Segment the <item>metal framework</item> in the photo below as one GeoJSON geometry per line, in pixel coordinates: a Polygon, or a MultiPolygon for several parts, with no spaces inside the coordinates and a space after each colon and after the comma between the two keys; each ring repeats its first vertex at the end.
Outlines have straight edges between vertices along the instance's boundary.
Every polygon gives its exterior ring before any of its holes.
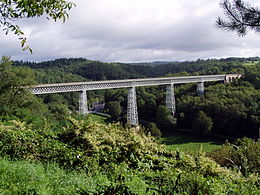
{"type": "Polygon", "coordinates": [[[84,114],[88,114],[88,111],[87,98],[86,90],[84,90],[80,93],[79,104],[79,113],[84,114]]]}
{"type": "Polygon", "coordinates": [[[171,85],[167,85],[166,88],[166,106],[171,112],[174,117],[174,115],[176,110],[175,101],[174,90],[174,86],[172,83],[171,85]]]}
{"type": "Polygon", "coordinates": [[[135,125],[134,126],[138,125],[138,116],[137,107],[136,94],[135,87],[131,87],[130,89],[129,87],[128,96],[127,115],[127,123],[131,125],[135,125]]]}
{"type": "Polygon", "coordinates": [[[120,88],[129,88],[128,96],[127,119],[128,123],[132,125],[138,125],[138,117],[137,108],[135,87],[143,86],[166,85],[166,106],[174,115],[176,110],[174,92],[174,84],[193,83],[197,83],[197,91],[200,95],[204,95],[204,82],[219,81],[224,81],[224,83],[233,81],[236,77],[237,79],[243,76],[240,74],[228,74],[224,75],[208,75],[198,76],[176,77],[150,78],[142,79],[111,80],[107,81],[80,82],[72,83],[43,84],[31,86],[24,86],[27,88],[34,94],[42,94],[57,93],[72,92],[76,91],[81,92],[80,96],[79,105],[79,112],[83,114],[88,114],[87,100],[87,96],[86,91],[91,90],[107,89],[120,88]]]}
{"type": "Polygon", "coordinates": [[[204,94],[204,82],[200,82],[198,83],[197,84],[197,92],[199,96],[203,96],[204,94]]]}

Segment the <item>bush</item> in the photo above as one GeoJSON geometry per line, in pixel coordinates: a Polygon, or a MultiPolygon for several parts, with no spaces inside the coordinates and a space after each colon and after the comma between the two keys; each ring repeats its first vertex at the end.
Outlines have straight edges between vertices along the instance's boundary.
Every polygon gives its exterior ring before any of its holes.
{"type": "MultiPolygon", "coordinates": [[[[48,194],[58,194],[62,192],[66,194],[239,194],[239,192],[246,194],[259,194],[259,187],[257,175],[251,175],[247,178],[236,172],[222,167],[202,153],[192,156],[177,152],[169,152],[161,145],[156,142],[152,136],[147,136],[138,129],[134,128],[124,128],[119,124],[100,124],[87,119],[78,120],[70,118],[63,131],[58,134],[54,132],[48,133],[44,126],[41,130],[33,130],[30,125],[17,121],[11,121],[4,123],[0,122],[0,155],[7,156],[17,160],[22,159],[33,161],[49,163],[53,161],[65,167],[69,174],[58,167],[54,169],[42,168],[35,170],[32,165],[27,165],[23,169],[15,170],[15,174],[11,173],[13,169],[6,168],[2,169],[1,160],[0,161],[0,193],[20,194],[27,193],[31,193],[40,194],[46,192],[48,194]],[[76,167],[80,169],[80,173],[75,172],[76,167]],[[17,188],[17,183],[21,184],[17,188]]],[[[12,161],[9,167],[16,166],[12,161]]]]}
{"type": "Polygon", "coordinates": [[[260,159],[259,161],[260,153],[260,142],[249,138],[241,138],[243,139],[239,139],[233,144],[227,143],[220,148],[212,152],[208,155],[212,158],[222,166],[231,167],[235,168],[241,171],[242,174],[246,176],[251,173],[256,173],[260,171],[260,159]]]}
{"type": "Polygon", "coordinates": [[[145,129],[146,130],[144,130],[146,134],[149,134],[153,136],[157,139],[160,139],[162,135],[161,131],[160,130],[155,123],[153,123],[149,122],[149,123],[145,129]]]}
{"type": "Polygon", "coordinates": [[[133,165],[137,162],[137,159],[141,159],[147,154],[155,154],[161,151],[164,147],[154,141],[154,137],[146,135],[136,128],[124,128],[120,123],[104,125],[106,124],[100,124],[96,122],[83,120],[77,120],[70,118],[71,124],[67,126],[64,130],[59,136],[61,141],[75,148],[79,148],[83,150],[87,156],[91,156],[99,159],[99,163],[105,163],[105,164],[113,162],[116,163],[127,162],[133,165]]]}
{"type": "Polygon", "coordinates": [[[77,156],[82,154],[82,151],[78,150],[72,150],[67,144],[63,143],[56,139],[49,131],[46,135],[44,130],[32,130],[31,126],[16,120],[7,122],[6,124],[0,122],[0,156],[7,156],[13,159],[22,159],[34,161],[40,160],[46,162],[51,161],[58,162],[60,165],[70,167],[75,165],[80,164],[79,160],[77,156]]]}

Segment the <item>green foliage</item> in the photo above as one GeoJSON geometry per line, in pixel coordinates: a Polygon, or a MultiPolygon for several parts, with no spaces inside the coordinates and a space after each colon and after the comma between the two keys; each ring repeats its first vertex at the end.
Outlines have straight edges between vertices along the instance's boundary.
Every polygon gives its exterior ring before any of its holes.
{"type": "Polygon", "coordinates": [[[160,152],[162,146],[154,142],[154,138],[151,136],[147,136],[142,133],[136,128],[124,128],[119,124],[110,124],[106,125],[91,121],[81,120],[77,120],[70,118],[71,124],[67,126],[64,130],[59,136],[62,141],[76,148],[80,148],[89,156],[95,157],[99,159],[99,163],[105,164],[113,162],[115,163],[128,162],[134,166],[138,162],[135,160],[142,158],[147,154],[160,152]]]}
{"type": "Polygon", "coordinates": [[[123,110],[120,104],[120,102],[108,102],[106,106],[108,110],[108,114],[111,115],[112,119],[116,121],[119,121],[121,115],[123,110]]]}
{"type": "MultiPolygon", "coordinates": [[[[141,64],[129,65],[117,63],[104,63],[96,61],[92,61],[81,58],[73,59],[59,59],[52,61],[38,63],[30,62],[15,62],[15,66],[28,66],[35,69],[37,77],[41,83],[52,82],[71,82],[88,80],[117,79],[134,78],[168,76],[214,74],[241,73],[245,76],[240,80],[224,85],[220,84],[205,86],[205,99],[198,98],[196,92],[196,84],[175,85],[177,110],[176,114],[178,127],[188,129],[192,128],[192,122],[199,111],[203,111],[206,115],[212,119],[213,125],[211,132],[215,134],[219,134],[227,136],[234,136],[239,137],[244,136],[257,137],[260,120],[259,105],[259,64],[254,62],[259,62],[259,57],[253,58],[236,58],[200,60],[192,62],[171,62],[163,63],[159,65],[151,64],[151,66],[141,64]],[[252,62],[251,66],[244,66],[248,62],[252,62]]],[[[157,110],[161,105],[165,105],[165,86],[159,86],[157,87],[137,87],[137,94],[138,114],[140,119],[156,123],[164,133],[170,130],[169,122],[175,124],[176,120],[169,115],[168,120],[164,113],[165,109],[157,110]],[[166,119],[163,123],[162,117],[166,119]]],[[[93,92],[88,92],[88,96],[89,104],[97,99],[106,103],[105,110],[109,110],[107,106],[111,103],[116,102],[120,103],[121,109],[115,109],[122,112],[119,117],[114,117],[114,120],[118,120],[121,122],[126,122],[127,94],[127,89],[117,89],[93,92]]],[[[66,104],[71,111],[76,111],[78,108],[78,97],[76,93],[68,94],[58,95],[63,97],[62,104],[66,104]]],[[[44,102],[49,104],[52,100],[49,95],[44,97],[44,102]]]]}
{"type": "Polygon", "coordinates": [[[243,175],[247,176],[251,173],[255,173],[259,172],[260,168],[260,142],[247,138],[241,138],[243,139],[239,139],[233,144],[227,143],[222,147],[216,150],[211,152],[209,155],[211,157],[222,166],[233,167],[239,170],[243,175]]]}
{"type": "Polygon", "coordinates": [[[250,82],[256,89],[260,89],[260,64],[258,61],[258,65],[253,65],[246,67],[245,71],[245,75],[244,80],[250,82]]]}
{"type": "Polygon", "coordinates": [[[47,125],[42,130],[32,130],[30,126],[18,121],[11,121],[0,124],[0,148],[1,156],[7,156],[17,159],[24,159],[32,161],[43,161],[48,162],[53,161],[69,168],[66,172],[56,166],[50,165],[45,166],[30,163],[5,161],[0,159],[0,186],[1,192],[20,193],[27,193],[27,192],[55,194],[62,192],[76,194],[169,194],[173,193],[178,194],[220,194],[235,193],[240,191],[246,194],[250,192],[257,194],[259,191],[257,184],[257,178],[254,174],[247,178],[242,176],[237,173],[221,167],[212,160],[200,152],[194,156],[190,156],[180,152],[170,152],[164,149],[164,147],[154,141],[153,137],[145,135],[135,128],[125,129],[119,124],[112,124],[106,125],[87,120],[78,120],[70,118],[68,123],[64,128],[63,132],[57,134],[49,130],[47,125]],[[78,167],[81,171],[80,173],[70,170],[78,167]],[[17,186],[18,181],[21,185],[17,186]]]}
{"type": "Polygon", "coordinates": [[[205,98],[203,99],[196,97],[191,96],[186,94],[180,97],[177,102],[178,113],[177,114],[178,122],[178,126],[182,128],[192,128],[191,121],[195,120],[196,113],[199,111],[203,111],[206,115],[212,119],[213,125],[212,132],[216,134],[226,135],[231,136],[249,136],[254,137],[258,136],[259,120],[259,99],[260,95],[258,90],[251,86],[245,86],[238,84],[233,83],[237,86],[218,84],[219,85],[208,86],[205,91],[205,98]]]}
{"type": "Polygon", "coordinates": [[[223,9],[226,16],[227,16],[227,20],[223,20],[222,18],[218,17],[217,22],[216,20],[217,27],[229,31],[236,31],[236,32],[239,36],[243,36],[247,34],[248,30],[248,29],[253,30],[256,32],[259,32],[259,28],[260,22],[259,23],[260,10],[258,7],[250,5],[250,4],[244,1],[240,0],[232,0],[231,2],[228,0],[221,0],[223,1],[219,4],[223,9]]]}
{"type": "Polygon", "coordinates": [[[164,129],[166,129],[172,127],[175,123],[175,121],[169,109],[164,106],[159,106],[156,116],[156,119],[159,126],[160,127],[164,129]]]}
{"type": "Polygon", "coordinates": [[[54,21],[59,20],[63,20],[64,23],[68,16],[67,10],[69,10],[76,4],[63,0],[54,1],[52,0],[41,0],[35,1],[29,0],[31,1],[25,0],[4,0],[0,2],[0,28],[1,26],[7,35],[11,31],[16,35],[17,35],[23,49],[24,50],[29,49],[32,54],[32,51],[28,45],[26,45],[27,40],[23,32],[18,25],[14,24],[14,21],[18,19],[39,17],[46,14],[47,19],[53,19],[54,21]]]}
{"type": "Polygon", "coordinates": [[[27,68],[23,67],[12,67],[12,63],[8,57],[3,57],[0,61],[0,115],[15,115],[24,118],[31,116],[40,114],[46,112],[46,109],[39,99],[38,99],[27,90],[24,86],[28,86],[34,84],[35,84],[35,78],[32,69],[27,68]]]}
{"type": "Polygon", "coordinates": [[[43,161],[54,161],[68,167],[71,166],[75,166],[79,163],[77,156],[81,154],[81,151],[77,150],[72,150],[65,144],[61,142],[55,138],[55,134],[48,129],[48,125],[45,126],[46,129],[36,130],[32,130],[31,125],[27,125],[23,122],[14,120],[6,123],[0,123],[0,154],[3,156],[8,156],[15,159],[22,159],[36,161],[40,160],[43,161]]]}
{"type": "MultiPolygon", "coordinates": [[[[146,129],[130,128],[125,128],[120,124],[102,124],[87,117],[76,115],[67,119],[68,114],[77,107],[76,101],[78,97],[70,94],[58,95],[47,95],[43,98],[49,109],[38,100],[25,91],[22,97],[14,101],[23,103],[13,104],[4,114],[3,110],[0,125],[0,155],[18,160],[22,159],[34,162],[57,162],[55,170],[44,168],[45,173],[34,171],[33,164],[28,165],[22,172],[27,173],[31,167],[31,172],[20,176],[5,171],[4,178],[5,183],[0,180],[1,192],[20,193],[40,193],[57,194],[61,193],[74,194],[192,194],[259,194],[259,178],[256,172],[259,170],[259,142],[255,144],[248,140],[239,141],[234,145],[227,145],[221,150],[214,153],[217,162],[224,166],[235,167],[241,171],[246,177],[235,171],[222,167],[202,152],[193,151],[191,156],[177,150],[188,152],[188,147],[170,151],[158,143],[153,136],[159,137],[160,133],[156,124],[147,122],[146,129]],[[40,175],[43,180],[38,180],[34,175],[40,175]],[[61,170],[57,166],[65,167],[67,171],[61,170]],[[17,187],[17,179],[21,184],[21,188],[17,187]],[[49,181],[53,184],[46,188],[49,181]],[[52,177],[55,177],[57,182],[53,182],[52,177]],[[78,174],[75,169],[83,171],[78,174]],[[13,176],[13,180],[5,174],[13,176]],[[29,182],[35,186],[33,190],[29,182]],[[59,174],[55,173],[56,167],[59,174]],[[66,177],[72,177],[73,181],[66,177]]],[[[211,132],[222,134],[245,133],[244,128],[251,136],[254,128],[259,127],[259,92],[255,88],[257,81],[257,76],[251,76],[243,80],[225,85],[221,84],[206,87],[205,99],[195,96],[195,84],[190,84],[176,87],[178,125],[190,128],[192,123],[195,119],[200,122],[199,129],[204,129],[203,133],[211,129],[210,120],[214,123],[211,132]],[[201,113],[196,117],[197,113],[201,113]]],[[[90,76],[94,77],[105,72],[104,78],[108,75],[109,65],[114,66],[113,70],[122,69],[111,76],[119,77],[138,76],[135,72],[143,70],[138,66],[125,66],[118,64],[107,65],[106,71],[102,72],[102,65],[96,70],[101,71],[91,75],[92,62],[81,59],[62,59],[44,63],[27,63],[32,67],[37,68],[37,76],[42,79],[51,72],[60,72],[51,76],[47,82],[54,82],[57,75],[57,81],[62,82],[69,78],[68,74],[83,69],[84,65],[88,64],[90,76]],[[127,71],[134,73],[128,75],[127,71]],[[45,64],[49,69],[44,69],[45,64]]],[[[167,108],[163,105],[165,101],[165,87],[141,87],[137,89],[139,114],[147,120],[157,121],[158,126],[168,133],[176,122],[167,108]]],[[[170,64],[155,68],[158,73],[190,70],[183,74],[213,74],[217,72],[247,71],[257,75],[254,65],[244,69],[233,59],[223,61],[210,60],[206,61],[189,62],[185,67],[183,63],[170,64]]],[[[2,81],[0,85],[2,102],[6,101],[10,96],[12,90],[16,90],[13,86],[28,85],[33,81],[33,73],[30,69],[25,68],[29,75],[24,74],[21,67],[12,67],[8,59],[4,59],[0,70],[2,81]]],[[[125,116],[127,89],[111,90],[97,94],[88,92],[88,98],[105,100],[107,109],[113,110],[117,119],[125,116]]],[[[165,144],[173,142],[178,144],[191,142],[176,136],[165,144]]],[[[149,67],[145,76],[154,74],[149,67]]],[[[76,76],[70,79],[85,79],[76,76]]],[[[192,140],[199,145],[201,140],[192,140]]],[[[13,162],[7,161],[10,165],[14,166],[13,162]]],[[[4,104],[3,108],[9,108],[4,104]]],[[[245,62],[241,58],[241,63],[245,62]]]]}
{"type": "Polygon", "coordinates": [[[1,158],[0,159],[0,193],[3,194],[64,194],[94,194],[101,193],[103,189],[110,185],[110,181],[105,177],[107,176],[101,174],[91,175],[87,175],[82,171],[78,171],[66,170],[59,168],[58,164],[51,163],[45,164],[39,163],[35,163],[24,161],[13,161],[1,158]]]}
{"type": "Polygon", "coordinates": [[[162,134],[160,130],[155,123],[149,123],[146,128],[145,132],[148,133],[149,133],[153,136],[158,139],[162,136],[162,134]]]}
{"type": "Polygon", "coordinates": [[[48,105],[49,110],[53,113],[56,119],[59,120],[63,119],[67,116],[70,111],[68,108],[68,106],[64,104],[56,103],[53,102],[49,104],[48,105]]]}
{"type": "MultiPolygon", "coordinates": [[[[73,59],[59,59],[51,61],[38,63],[32,62],[13,62],[17,66],[28,66],[35,69],[38,81],[42,83],[57,82],[64,82],[85,81],[89,79],[93,80],[134,78],[168,76],[214,74],[241,73],[245,76],[240,80],[224,85],[211,83],[209,86],[205,85],[205,99],[199,98],[196,93],[196,84],[175,85],[177,111],[174,117],[177,117],[177,125],[180,128],[191,129],[197,113],[202,110],[206,115],[212,119],[213,125],[211,132],[216,134],[239,137],[244,136],[257,137],[260,122],[259,103],[259,62],[259,57],[251,58],[236,58],[199,60],[191,62],[169,62],[158,65],[141,64],[129,65],[117,63],[104,63],[96,61],[92,61],[81,58],[73,59]],[[249,62],[253,64],[249,66],[244,64],[249,62]]],[[[161,131],[166,132],[171,129],[170,124],[175,124],[176,120],[169,115],[165,115],[165,109],[157,110],[160,106],[165,105],[165,86],[159,86],[157,87],[137,87],[137,93],[138,115],[140,119],[156,123],[161,131]],[[162,118],[167,119],[163,122],[162,118]]],[[[120,104],[121,108],[114,105],[115,110],[121,112],[120,116],[116,115],[113,119],[122,122],[126,122],[127,94],[127,89],[114,90],[100,90],[96,92],[88,92],[88,96],[89,104],[96,100],[104,101],[106,103],[105,110],[109,111],[108,106],[112,101],[112,104],[120,104]]],[[[71,112],[75,112],[78,108],[78,94],[74,93],[65,93],[60,95],[60,101],[57,101],[49,95],[43,96],[45,104],[53,101],[67,105],[71,112]]]]}
{"type": "Polygon", "coordinates": [[[211,118],[206,115],[203,111],[199,111],[195,119],[192,124],[193,129],[195,133],[201,135],[205,135],[209,134],[213,126],[213,123],[211,118]]]}

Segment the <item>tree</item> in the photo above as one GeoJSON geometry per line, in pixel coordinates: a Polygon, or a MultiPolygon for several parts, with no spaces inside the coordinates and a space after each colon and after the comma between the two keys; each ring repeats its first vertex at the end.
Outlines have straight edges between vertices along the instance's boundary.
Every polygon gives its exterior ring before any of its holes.
{"type": "Polygon", "coordinates": [[[225,15],[227,16],[228,20],[223,20],[222,18],[218,17],[217,21],[217,26],[225,30],[230,31],[236,31],[239,36],[243,36],[247,34],[248,29],[250,29],[260,33],[260,12],[259,8],[252,6],[249,4],[241,0],[231,0],[234,2],[232,3],[228,0],[223,0],[220,4],[220,5],[224,10],[225,15]]]}
{"type": "Polygon", "coordinates": [[[15,115],[22,118],[29,114],[31,115],[35,115],[43,113],[46,111],[44,107],[45,107],[37,97],[27,90],[24,86],[35,84],[35,78],[33,70],[29,68],[23,67],[13,67],[9,57],[2,57],[0,60],[0,116],[10,115],[15,115]]]}
{"type": "Polygon", "coordinates": [[[123,110],[119,102],[109,102],[108,104],[107,102],[107,107],[109,111],[109,113],[113,119],[117,121],[118,120],[119,120],[123,110]]]}
{"type": "Polygon", "coordinates": [[[166,106],[162,105],[160,105],[157,111],[156,116],[156,120],[159,127],[162,131],[166,131],[168,129],[166,128],[171,128],[176,122],[173,116],[170,111],[166,106]]]}
{"type": "Polygon", "coordinates": [[[212,129],[213,125],[212,119],[206,115],[207,114],[202,111],[199,111],[195,119],[192,124],[194,132],[199,135],[205,135],[209,133],[212,129]]]}
{"type": "Polygon", "coordinates": [[[29,49],[31,53],[32,51],[26,43],[27,40],[23,32],[18,25],[14,24],[14,21],[24,18],[32,18],[41,16],[46,15],[47,19],[52,19],[55,21],[59,19],[63,20],[63,23],[68,17],[67,9],[68,11],[76,4],[63,0],[36,0],[38,1],[32,0],[0,0],[0,26],[7,35],[11,31],[16,35],[17,35],[23,49],[24,50],[29,49]]]}

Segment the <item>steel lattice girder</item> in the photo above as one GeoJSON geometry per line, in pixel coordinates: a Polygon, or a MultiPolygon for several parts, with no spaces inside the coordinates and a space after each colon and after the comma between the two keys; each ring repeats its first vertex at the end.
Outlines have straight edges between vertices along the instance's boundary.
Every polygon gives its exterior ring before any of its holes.
{"type": "Polygon", "coordinates": [[[197,83],[215,81],[222,81],[226,82],[230,80],[230,78],[234,79],[235,78],[239,78],[243,75],[239,74],[230,74],[226,75],[210,75],[198,76],[176,77],[155,78],[139,79],[118,80],[102,81],[85,82],[69,83],[44,84],[32,86],[25,86],[34,94],[40,94],[57,93],[70,92],[88,90],[110,89],[117,88],[129,88],[133,86],[137,87],[140,86],[166,85],[174,84],[191,83],[197,83]]]}

